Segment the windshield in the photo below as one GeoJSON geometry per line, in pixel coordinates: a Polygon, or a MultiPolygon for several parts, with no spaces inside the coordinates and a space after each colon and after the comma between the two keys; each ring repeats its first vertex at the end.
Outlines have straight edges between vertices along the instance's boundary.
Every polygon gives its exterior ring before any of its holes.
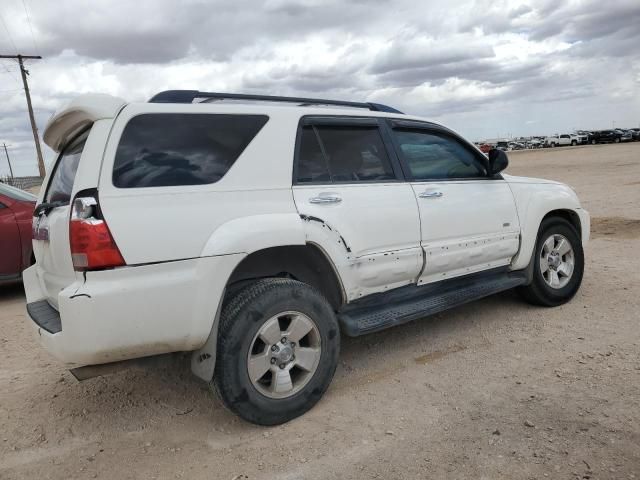
{"type": "Polygon", "coordinates": [[[0,182],[0,194],[4,195],[15,200],[22,201],[35,202],[37,199],[37,197],[28,192],[11,186],[0,182]]]}

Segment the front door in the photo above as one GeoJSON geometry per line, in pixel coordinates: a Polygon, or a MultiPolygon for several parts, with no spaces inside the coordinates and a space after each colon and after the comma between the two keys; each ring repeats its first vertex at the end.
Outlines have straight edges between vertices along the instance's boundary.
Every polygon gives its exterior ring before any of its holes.
{"type": "Polygon", "coordinates": [[[490,178],[487,174],[486,157],[450,131],[426,124],[413,126],[410,122],[396,122],[391,125],[393,140],[413,189],[419,208],[421,223],[421,241],[425,254],[425,265],[418,283],[423,284],[508,265],[518,250],[520,229],[514,199],[509,186],[500,176],[490,178]]]}
{"type": "Polygon", "coordinates": [[[321,246],[329,251],[333,261],[345,267],[341,272],[347,272],[349,278],[343,279],[349,299],[415,282],[423,264],[418,209],[411,185],[402,181],[398,161],[389,156],[377,119],[306,118],[299,134],[293,192],[296,206],[303,219],[310,223],[308,231],[321,231],[327,240],[321,246]]]}

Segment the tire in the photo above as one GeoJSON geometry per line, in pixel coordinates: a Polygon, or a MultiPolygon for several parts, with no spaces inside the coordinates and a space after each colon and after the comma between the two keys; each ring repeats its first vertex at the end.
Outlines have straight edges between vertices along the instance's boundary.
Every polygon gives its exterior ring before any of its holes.
{"type": "MultiPolygon", "coordinates": [[[[543,221],[540,227],[533,258],[533,277],[532,284],[518,288],[520,294],[530,303],[537,305],[551,307],[563,304],[572,299],[577,292],[581,284],[584,271],[584,254],[579,235],[574,227],[566,220],[556,217],[549,217],[543,221]],[[571,248],[573,266],[570,276],[566,276],[558,269],[555,275],[559,279],[553,288],[548,281],[553,282],[554,270],[547,254],[549,249],[545,248],[545,244],[551,236],[556,239],[554,250],[564,250],[558,241],[562,237],[568,242],[571,248]],[[543,274],[546,262],[548,270],[543,274]]],[[[555,267],[564,270],[569,263],[569,255],[565,254],[560,257],[561,264],[566,267],[555,267]]]]}
{"type": "Polygon", "coordinates": [[[275,425],[284,423],[305,413],[317,403],[330,384],[337,366],[340,343],[339,326],[333,310],[325,298],[314,288],[298,281],[281,278],[270,278],[251,283],[226,300],[221,313],[216,364],[213,385],[222,401],[227,408],[247,421],[261,425],[275,425]],[[249,371],[250,364],[263,366],[254,368],[254,378],[266,367],[265,373],[252,381],[249,371]],[[310,325],[309,333],[297,338],[310,325]],[[286,337],[287,342],[283,344],[279,339],[286,337]],[[306,362],[306,370],[299,366],[306,362]],[[258,362],[264,357],[267,362],[258,362]],[[258,359],[251,363],[250,358],[258,359]],[[288,374],[289,384],[285,381],[288,374]]]}
{"type": "Polygon", "coordinates": [[[620,143],[621,139],[620,141],[620,138],[615,138],[614,141],[614,143],[620,143]]]}
{"type": "Polygon", "coordinates": [[[554,147],[555,149],[556,145],[555,143],[551,143],[551,145],[550,145],[553,149],[554,147]]]}
{"type": "Polygon", "coordinates": [[[572,146],[577,146],[577,141],[573,140],[571,143],[572,146]]]}
{"type": "Polygon", "coordinates": [[[592,145],[596,145],[596,143],[597,143],[595,139],[594,138],[591,142],[592,145]]]}

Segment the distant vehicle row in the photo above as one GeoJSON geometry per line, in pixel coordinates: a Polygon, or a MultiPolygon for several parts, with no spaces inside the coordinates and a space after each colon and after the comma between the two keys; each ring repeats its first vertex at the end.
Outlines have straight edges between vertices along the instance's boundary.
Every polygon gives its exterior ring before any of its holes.
{"type": "Polygon", "coordinates": [[[594,131],[579,130],[571,134],[560,134],[544,137],[537,136],[527,137],[522,137],[512,140],[489,140],[476,143],[483,152],[487,153],[490,149],[494,148],[506,151],[527,149],[546,148],[552,148],[562,146],[573,146],[591,144],[615,143],[635,141],[640,141],[640,128],[633,128],[629,129],[610,129],[594,131]]]}

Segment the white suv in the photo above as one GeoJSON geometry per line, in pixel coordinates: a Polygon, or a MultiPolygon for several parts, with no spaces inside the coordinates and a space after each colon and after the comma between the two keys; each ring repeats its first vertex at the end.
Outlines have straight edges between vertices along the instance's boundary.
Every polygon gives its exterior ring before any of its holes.
{"type": "Polygon", "coordinates": [[[24,272],[28,315],[41,344],[82,378],[102,371],[94,366],[170,352],[191,351],[193,373],[215,386],[225,405],[249,422],[278,425],[310,409],[328,388],[337,364],[341,333],[354,337],[401,324],[516,286],[529,302],[553,307],[571,299],[580,286],[584,268],[583,245],[589,237],[589,216],[570,187],[556,182],[500,174],[507,165],[506,153],[494,150],[487,156],[455,132],[436,123],[401,113],[385,105],[312,99],[218,94],[194,91],[171,91],[158,94],[148,103],[131,103],[106,95],[82,95],[49,121],[43,139],[59,156],[46,179],[35,212],[33,233],[36,264],[24,272]]]}

